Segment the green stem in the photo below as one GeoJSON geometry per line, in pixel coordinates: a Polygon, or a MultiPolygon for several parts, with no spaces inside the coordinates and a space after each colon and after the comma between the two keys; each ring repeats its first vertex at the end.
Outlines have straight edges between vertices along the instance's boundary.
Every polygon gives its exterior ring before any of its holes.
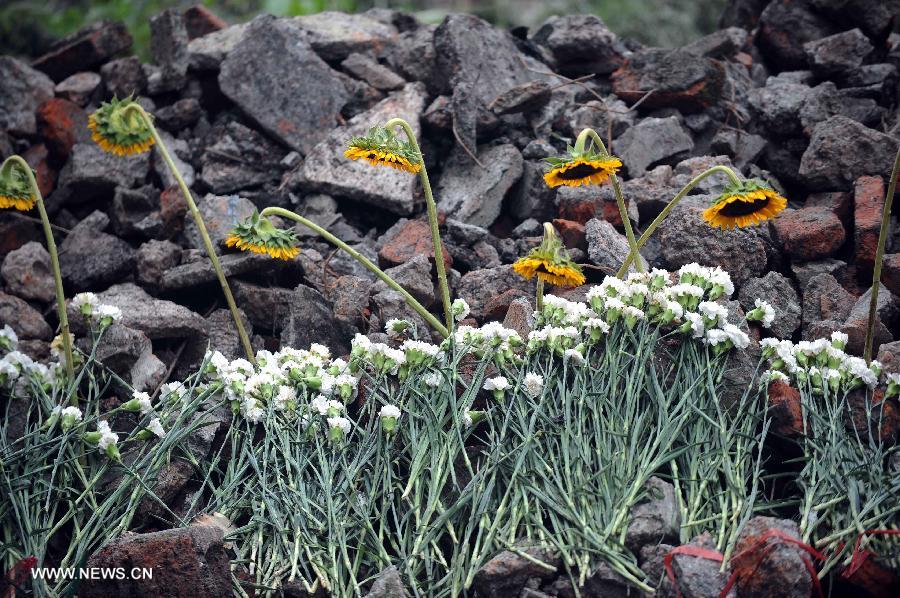
{"type": "MultiPolygon", "coordinates": [[[[636,254],[638,250],[630,220],[628,216],[627,209],[618,180],[615,174],[610,174],[610,181],[613,188],[631,253],[636,254]]],[[[592,128],[586,128],[578,135],[575,145],[575,152],[582,153],[589,136],[593,141],[604,154],[608,154],[606,147],[599,135],[592,128]]],[[[638,272],[643,272],[644,268],[642,263],[639,261],[634,265],[638,272]]]]}
{"type": "MultiPolygon", "coordinates": [[[[419,174],[424,192],[434,251],[436,268],[447,330],[452,329],[454,320],[452,314],[451,303],[445,265],[443,258],[443,252],[438,223],[437,210],[425,164],[423,158],[419,174]]],[[[421,151],[413,131],[408,122],[400,118],[392,118],[385,125],[386,130],[396,126],[401,126],[408,140],[421,157],[421,151]]]]}
{"type": "Polygon", "coordinates": [[[267,207],[260,213],[260,217],[278,216],[292,220],[305,226],[324,238],[331,243],[347,253],[374,274],[391,288],[401,294],[409,305],[420,315],[437,331],[445,338],[449,335],[448,329],[407,291],[376,265],[363,255],[323,228],[311,221],[291,211],[277,207],[267,207]]]}
{"type": "Polygon", "coordinates": [[[718,172],[726,174],[732,182],[740,184],[741,180],[734,171],[727,167],[720,165],[716,165],[705,171],[687,183],[652,222],[638,240],[636,248],[632,250],[617,273],[617,277],[621,278],[626,273],[628,268],[632,261],[636,259],[637,253],[644,245],[656,229],[686,194],[706,178],[718,172]]]}
{"type": "Polygon", "coordinates": [[[874,266],[865,345],[864,356],[867,363],[871,362],[873,349],[875,321],[880,281],[887,237],[892,203],[900,170],[900,149],[898,149],[895,160],[889,185],[884,203],[879,237],[874,266]]]}
{"type": "Polygon", "coordinates": [[[538,277],[536,285],[536,311],[541,312],[543,307],[544,285],[544,280],[538,277]]]}
{"type": "Polygon", "coordinates": [[[139,114],[152,134],[156,145],[168,168],[176,180],[201,235],[207,252],[225,296],[228,307],[233,317],[238,334],[248,359],[252,364],[256,363],[253,349],[228,283],[200,213],[195,203],[191,192],[180,173],[154,125],[152,117],[137,103],[131,103],[124,111],[134,110],[139,114]]]}
{"type": "MultiPolygon", "coordinates": [[[[8,175],[9,171],[16,165],[24,171],[34,194],[42,225],[45,234],[54,280],[58,315],[65,357],[65,365],[68,378],[70,382],[74,380],[74,368],[73,355],[63,286],[57,248],[42,196],[30,166],[24,159],[17,155],[13,155],[6,160],[0,170],[0,177],[8,175]]],[[[77,393],[72,392],[70,402],[74,407],[78,404],[77,393]]]]}

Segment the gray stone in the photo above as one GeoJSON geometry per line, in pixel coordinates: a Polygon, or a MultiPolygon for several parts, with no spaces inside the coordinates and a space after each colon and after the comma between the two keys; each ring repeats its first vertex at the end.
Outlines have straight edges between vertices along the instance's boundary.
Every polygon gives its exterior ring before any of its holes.
{"type": "Polygon", "coordinates": [[[792,264],[791,269],[794,277],[797,281],[798,288],[805,289],[811,278],[819,274],[829,274],[839,279],[846,275],[847,263],[838,259],[830,258],[826,258],[818,261],[792,264]]]}
{"type": "Polygon", "coordinates": [[[78,201],[79,197],[95,194],[111,193],[115,187],[131,188],[137,186],[145,181],[150,169],[150,152],[146,153],[122,157],[104,151],[94,143],[77,143],[73,146],[70,158],[60,173],[58,186],[62,188],[67,187],[76,197],[69,201],[78,201]]]}
{"type": "Polygon", "coordinates": [[[694,55],[720,59],[731,58],[747,44],[749,36],[746,29],[739,27],[728,27],[707,35],[684,46],[682,49],[694,55]]]}
{"type": "Polygon", "coordinates": [[[856,298],[840,285],[832,275],[823,273],[811,277],[803,290],[802,315],[805,333],[808,326],[815,322],[822,321],[833,321],[844,322],[856,302],[856,298]]]}
{"type": "Polygon", "coordinates": [[[470,271],[463,276],[455,287],[456,296],[463,299],[469,304],[472,317],[480,321],[486,318],[492,299],[510,291],[518,291],[523,297],[534,293],[534,281],[527,281],[513,271],[509,264],[496,267],[470,271]]]}
{"type": "Polygon", "coordinates": [[[34,135],[37,131],[35,112],[40,104],[54,95],[54,84],[50,78],[11,56],[0,56],[0,79],[4,83],[0,87],[0,131],[6,131],[15,135],[34,135]]]}
{"type": "Polygon", "coordinates": [[[55,94],[59,97],[66,99],[80,106],[85,107],[100,86],[102,81],[101,76],[97,73],[85,71],[73,74],[62,81],[55,86],[55,94]]]}
{"type": "Polygon", "coordinates": [[[621,66],[628,52],[625,46],[598,16],[590,15],[552,16],[538,27],[530,36],[531,41],[545,49],[551,59],[556,71],[566,75],[577,76],[589,74],[608,75],[621,66]]]}
{"type": "Polygon", "coordinates": [[[770,77],[767,81],[765,86],[755,89],[750,93],[749,101],[764,130],[776,137],[786,137],[802,133],[799,115],[801,110],[804,105],[811,90],[807,85],[788,81],[778,77],[770,77]]]}
{"type": "MultiPolygon", "coordinates": [[[[719,156],[702,156],[692,157],[682,161],[675,165],[673,178],[668,183],[679,190],[700,174],[715,166],[725,166],[735,171],[735,167],[727,156],[721,155],[719,156]]],[[[722,192],[728,180],[723,174],[708,177],[695,186],[696,192],[716,195],[722,192]]]]}
{"type": "Polygon", "coordinates": [[[189,41],[187,49],[189,66],[192,70],[201,71],[215,71],[219,69],[226,56],[242,41],[247,28],[247,24],[236,24],[189,41]]]}
{"type": "Polygon", "coordinates": [[[10,326],[21,340],[30,339],[35,339],[48,341],[52,339],[54,334],[50,327],[39,312],[25,301],[15,296],[0,292],[0,323],[10,326]]]}
{"type": "Polygon", "coordinates": [[[508,210],[510,215],[517,220],[523,220],[533,218],[545,220],[550,218],[555,196],[558,192],[546,185],[543,176],[546,170],[546,163],[535,160],[524,160],[522,164],[522,174],[518,185],[513,188],[508,197],[508,210]]]}
{"type": "Polygon", "coordinates": [[[345,275],[337,279],[329,290],[328,298],[333,304],[333,311],[336,319],[347,324],[357,331],[361,331],[366,323],[369,313],[369,305],[373,284],[370,280],[352,275],[345,275]]]}
{"type": "MultiPolygon", "coordinates": [[[[585,232],[588,245],[588,257],[593,264],[598,265],[605,275],[614,275],[622,265],[629,255],[629,247],[628,242],[624,235],[619,234],[611,223],[605,220],[595,218],[588,221],[585,228],[585,232]]],[[[646,260],[640,256],[643,263],[646,268],[646,260]]],[[[634,268],[633,262],[629,270],[634,268]]]]}
{"type": "Polygon", "coordinates": [[[665,118],[647,118],[628,130],[616,143],[616,151],[631,177],[640,177],[651,167],[665,161],[673,162],[691,151],[694,146],[692,139],[677,117],[672,116],[665,118]]]}
{"type": "Polygon", "coordinates": [[[137,254],[137,279],[144,286],[158,288],[165,274],[180,264],[182,251],[180,246],[170,241],[162,240],[150,240],[139,247],[137,254]]]}
{"type": "Polygon", "coordinates": [[[122,280],[133,272],[136,258],[135,251],[128,243],[112,235],[84,226],[72,230],[60,245],[60,268],[68,289],[77,291],[94,290],[107,287],[111,284],[122,280]]]}
{"type": "Polygon", "coordinates": [[[768,259],[767,246],[771,245],[767,229],[759,227],[723,231],[719,229],[713,229],[702,219],[702,212],[709,204],[711,196],[692,196],[684,199],[673,209],[666,221],[666,225],[658,230],[656,235],[659,240],[664,262],[669,269],[676,269],[688,263],[695,262],[708,266],[719,266],[728,271],[737,286],[765,272],[768,259]]]}
{"type": "MultiPolygon", "coordinates": [[[[184,261],[180,264],[163,271],[159,285],[161,290],[166,291],[189,289],[208,284],[217,282],[217,278],[214,268],[204,253],[197,259],[193,261],[184,261]]],[[[248,253],[231,253],[220,256],[220,264],[226,277],[237,276],[250,273],[268,275],[286,267],[299,269],[297,266],[279,262],[267,256],[248,253]]]]}
{"type": "Polygon", "coordinates": [[[344,157],[343,153],[350,138],[363,135],[373,126],[384,123],[392,117],[402,118],[409,122],[416,136],[420,135],[419,123],[426,96],[425,88],[420,84],[410,84],[391,95],[368,111],[349,120],[345,126],[335,129],[311,151],[303,166],[304,176],[310,186],[325,193],[352,198],[403,215],[414,213],[416,205],[416,177],[407,172],[385,167],[375,168],[363,160],[352,161],[344,157]]]}
{"type": "Polygon", "coordinates": [[[303,31],[302,36],[323,59],[330,62],[339,62],[353,53],[363,53],[373,51],[379,51],[393,43],[397,36],[397,29],[392,25],[381,22],[362,14],[349,14],[341,12],[328,11],[315,14],[296,17],[291,20],[303,31]]]}
{"type": "Polygon", "coordinates": [[[392,319],[401,319],[409,321],[415,326],[418,338],[427,341],[432,340],[432,333],[431,326],[406,301],[401,294],[393,290],[387,289],[374,294],[371,299],[374,315],[369,321],[369,333],[383,332],[385,323],[392,319]]]}
{"type": "Polygon", "coordinates": [[[816,126],[809,144],[801,159],[799,174],[805,181],[811,190],[848,190],[856,179],[864,175],[879,175],[886,178],[891,169],[898,144],[898,139],[871,129],[845,116],[834,116],[816,126]]]}
{"type": "Polygon", "coordinates": [[[498,115],[525,113],[536,111],[544,107],[550,100],[552,93],[551,84],[541,81],[531,81],[514,87],[496,97],[490,104],[488,108],[498,115]]]}
{"type": "MultiPolygon", "coordinates": [[[[671,562],[677,585],[681,595],[685,598],[715,598],[719,597],[728,580],[728,572],[720,572],[720,563],[706,558],[684,554],[675,554],[671,562]]],[[[689,545],[711,550],[716,550],[715,542],[707,532],[691,541],[689,545]]],[[[734,598],[735,594],[732,590],[728,595],[728,598],[734,598]]]]}
{"type": "Polygon", "coordinates": [[[741,305],[746,313],[755,308],[755,299],[762,299],[769,303],[775,311],[775,318],[769,329],[774,336],[780,339],[790,339],[800,325],[801,309],[799,298],[789,279],[777,272],[769,271],[764,277],[751,279],[744,283],[740,290],[739,296],[741,305]]]}
{"type": "Polygon", "coordinates": [[[710,149],[715,153],[728,155],[738,169],[743,170],[751,163],[756,163],[765,148],[767,142],[765,138],[736,129],[722,127],[710,142],[710,149]]]}
{"type": "Polygon", "coordinates": [[[189,587],[194,598],[214,598],[229,595],[231,591],[231,573],[229,567],[229,557],[223,545],[223,530],[215,526],[193,526],[150,533],[124,535],[108,542],[88,559],[88,567],[106,567],[130,570],[134,567],[154,570],[153,579],[124,577],[124,579],[110,578],[86,581],[79,585],[79,595],[88,598],[98,598],[110,596],[131,596],[135,598],[171,595],[176,587],[189,587]]]}
{"type": "Polygon", "coordinates": [[[485,227],[491,226],[500,214],[503,201],[509,191],[522,175],[523,169],[523,158],[514,145],[500,145],[480,150],[480,161],[484,164],[483,168],[466,157],[458,159],[447,165],[434,192],[439,199],[438,210],[460,221],[485,227]]]}
{"type": "Polygon", "coordinates": [[[88,70],[94,70],[114,56],[123,52],[132,46],[132,38],[125,23],[121,21],[101,20],[92,23],[76,32],[54,43],[46,54],[33,61],[33,67],[43,72],[56,81],[60,81],[77,72],[88,70]]]}
{"type": "Polygon", "coordinates": [[[130,96],[138,96],[145,91],[147,84],[146,76],[139,58],[135,56],[130,56],[110,61],[99,68],[103,84],[108,95],[123,98],[130,96]]]}
{"type": "MultiPolygon", "coordinates": [[[[212,243],[217,252],[219,245],[236,225],[250,216],[256,211],[256,206],[249,200],[236,195],[222,196],[207,194],[197,205],[212,243]]],[[[198,249],[205,250],[202,238],[192,216],[189,212],[184,218],[184,233],[191,246],[198,249]]]]}
{"type": "Polygon", "coordinates": [[[152,352],[146,352],[139,357],[132,367],[128,375],[132,389],[136,391],[153,392],[164,382],[168,369],[164,363],[152,352]]]}
{"type": "Polygon", "coordinates": [[[646,545],[654,545],[663,542],[675,542],[679,539],[679,535],[681,522],[673,485],[655,476],[649,479],[644,490],[645,494],[631,510],[631,520],[626,531],[625,544],[634,552],[639,552],[640,548],[646,545]]]}
{"type": "MultiPolygon", "coordinates": [[[[240,339],[232,313],[226,308],[215,309],[206,319],[207,329],[210,347],[221,352],[228,360],[246,356],[240,339]]],[[[239,309],[243,326],[251,339],[254,331],[252,324],[243,312],[239,309]]]]}
{"type": "Polygon", "coordinates": [[[151,76],[148,81],[149,87],[156,93],[179,90],[185,85],[188,66],[188,34],[182,12],[177,9],[173,8],[164,10],[150,18],[150,48],[154,63],[159,67],[158,76],[159,81],[155,80],[157,75],[151,76]]]}
{"type": "Polygon", "coordinates": [[[288,306],[288,315],[280,336],[282,345],[297,348],[306,348],[315,341],[329,347],[335,355],[344,355],[348,350],[348,338],[345,338],[335,320],[331,305],[319,292],[314,289],[300,284],[291,294],[288,306]]]}
{"type": "Polygon", "coordinates": [[[764,535],[773,529],[799,541],[800,535],[797,523],[791,520],[759,516],[751,518],[742,529],[735,546],[735,554],[748,553],[746,561],[753,564],[742,566],[743,572],[752,567],[753,575],[741,575],[737,577],[736,589],[741,597],[763,598],[772,594],[773,588],[778,588],[779,595],[790,596],[806,596],[813,593],[813,583],[808,568],[809,556],[799,544],[772,538],[768,540],[763,539],[764,535]]]}
{"type": "Polygon", "coordinates": [[[218,138],[204,150],[200,160],[201,171],[200,179],[214,194],[223,194],[256,187],[269,183],[277,183],[281,177],[280,162],[284,156],[284,151],[262,135],[237,122],[230,122],[219,130],[218,138]]]}
{"type": "Polygon", "coordinates": [[[5,282],[7,291],[24,299],[36,300],[48,303],[55,299],[55,285],[50,266],[50,255],[41,243],[32,241],[7,254],[0,267],[0,274],[5,282]]]}
{"type": "Polygon", "coordinates": [[[519,297],[511,302],[509,308],[503,321],[503,327],[514,330],[519,334],[522,339],[527,339],[530,332],[533,330],[535,322],[534,315],[534,307],[531,301],[526,297],[519,297]]]}
{"type": "Polygon", "coordinates": [[[126,236],[138,234],[149,236],[153,236],[161,231],[163,225],[159,213],[159,193],[152,185],[133,190],[121,187],[116,188],[111,213],[111,219],[113,230],[117,235],[126,236]]]}
{"type": "Polygon", "coordinates": [[[811,69],[819,76],[823,77],[850,72],[861,66],[866,57],[875,49],[864,33],[858,27],[840,33],[805,43],[803,47],[808,58],[811,69]]]}
{"type": "Polygon", "coordinates": [[[346,72],[381,91],[393,91],[402,88],[407,81],[390,69],[369,56],[357,53],[353,53],[341,62],[341,66],[346,72]]]}
{"type": "MultiPolygon", "coordinates": [[[[431,261],[425,255],[416,255],[410,260],[403,264],[385,270],[386,274],[399,284],[426,308],[432,305],[435,301],[435,290],[431,275],[432,269],[431,261]]],[[[375,283],[372,292],[377,293],[388,289],[387,284],[380,280],[375,283]]]]}
{"type": "MultiPolygon", "coordinates": [[[[186,140],[174,138],[169,132],[160,129],[159,136],[168,149],[176,170],[180,173],[188,188],[193,187],[196,176],[191,160],[191,150],[186,140]]],[[[166,188],[178,188],[178,182],[159,152],[153,152],[152,166],[166,188]]],[[[181,193],[179,188],[176,193],[181,193]]]]}
{"type": "Polygon", "coordinates": [[[807,67],[807,58],[804,46],[806,42],[823,38],[835,32],[837,28],[829,22],[827,18],[816,12],[809,1],[777,0],[769,3],[761,15],[755,44],[772,65],[777,65],[780,70],[799,70],[807,67]]]}
{"type": "Polygon", "coordinates": [[[386,569],[379,573],[369,592],[366,594],[366,598],[406,598],[409,596],[403,584],[399,573],[396,567],[392,565],[386,569]]]}
{"type": "Polygon", "coordinates": [[[183,98],[168,106],[163,107],[157,110],[155,114],[156,124],[160,127],[171,132],[176,132],[182,129],[193,126],[203,115],[203,110],[198,100],[194,98],[183,98]]]}
{"type": "Polygon", "coordinates": [[[249,23],[245,34],[222,63],[219,78],[219,85],[225,95],[272,136],[302,154],[307,154],[339,120],[341,109],[349,98],[343,84],[337,74],[303,41],[303,30],[290,20],[261,15],[249,23]]]}
{"type": "MultiPolygon", "coordinates": [[[[618,149],[618,139],[630,128],[635,125],[636,117],[634,111],[630,111],[625,103],[614,95],[609,95],[603,101],[593,100],[573,106],[565,112],[563,119],[566,133],[573,139],[585,128],[594,128],[607,143],[609,140],[610,131],[618,149]]],[[[540,157],[546,157],[557,152],[553,151],[549,154],[545,153],[540,157]]]]}
{"type": "Polygon", "coordinates": [[[799,113],[801,123],[805,134],[811,135],[818,124],[835,115],[842,115],[871,127],[876,127],[880,124],[884,111],[874,99],[868,98],[856,97],[844,90],[840,90],[831,82],[824,82],[809,91],[799,113]]]}
{"type": "MultiPolygon", "coordinates": [[[[480,595],[489,598],[501,598],[511,596],[518,596],[531,579],[543,580],[555,577],[556,571],[543,567],[515,552],[507,550],[496,555],[477,571],[472,585],[480,595]]],[[[546,548],[522,546],[517,548],[531,557],[553,567],[560,567],[562,563],[559,557],[546,548]]]]}
{"type": "MultiPolygon", "coordinates": [[[[97,295],[100,303],[116,306],[123,312],[120,324],[144,332],[151,340],[164,339],[194,339],[206,337],[206,323],[202,316],[183,306],[170,301],[155,298],[131,282],[113,286],[97,295]]],[[[70,306],[69,313],[70,319],[74,319],[74,311],[70,306]]]]}
{"type": "MultiPolygon", "coordinates": [[[[268,287],[239,280],[232,280],[230,284],[237,306],[243,311],[256,329],[278,335],[285,330],[294,293],[291,289],[276,287],[268,287]]],[[[305,348],[305,345],[292,345],[297,348],[305,348]]]]}

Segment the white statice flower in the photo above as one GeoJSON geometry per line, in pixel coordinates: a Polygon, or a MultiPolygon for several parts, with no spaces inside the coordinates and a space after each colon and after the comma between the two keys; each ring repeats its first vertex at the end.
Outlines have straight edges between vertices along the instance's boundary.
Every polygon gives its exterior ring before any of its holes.
{"type": "Polygon", "coordinates": [[[204,359],[208,360],[209,364],[218,374],[222,374],[229,369],[230,363],[226,357],[218,350],[208,350],[204,359]]]}
{"type": "Polygon", "coordinates": [[[715,299],[722,296],[728,298],[734,293],[735,287],[728,272],[717,265],[715,268],[708,270],[706,277],[711,286],[710,293],[710,298],[715,299]]]}
{"type": "Polygon", "coordinates": [[[775,315],[775,310],[769,303],[761,299],[757,298],[754,304],[756,308],[762,310],[762,315],[761,322],[764,328],[769,328],[774,321],[775,315]]]}
{"type": "Polygon", "coordinates": [[[317,412],[322,416],[326,415],[328,410],[329,404],[329,399],[323,395],[319,394],[313,399],[310,404],[312,409],[317,412]]]}
{"type": "Polygon", "coordinates": [[[582,353],[577,349],[571,348],[573,349],[566,349],[564,352],[563,357],[565,361],[570,361],[574,365],[579,366],[584,365],[586,361],[582,353]]]}
{"type": "Polygon", "coordinates": [[[108,422],[104,421],[100,421],[97,425],[97,431],[100,435],[98,443],[98,447],[102,450],[106,450],[111,446],[115,446],[117,443],[119,438],[118,434],[112,432],[108,422]]]}
{"type": "Polygon", "coordinates": [[[265,412],[257,399],[250,397],[245,397],[241,402],[241,412],[245,419],[254,424],[258,424],[265,417],[265,412]]]}
{"type": "Polygon", "coordinates": [[[72,307],[76,309],[85,316],[91,316],[93,312],[97,307],[99,302],[97,297],[94,293],[88,292],[83,292],[75,295],[71,301],[72,307]]]}
{"type": "Polygon", "coordinates": [[[685,324],[683,326],[685,332],[691,332],[694,338],[703,338],[705,333],[705,325],[702,317],[699,313],[693,312],[685,312],[683,316],[685,320],[685,324]]]}
{"type": "Polygon", "coordinates": [[[394,336],[403,334],[406,331],[411,328],[411,324],[408,320],[392,318],[387,321],[385,325],[385,332],[389,335],[394,336]]]}
{"type": "Polygon", "coordinates": [[[465,411],[463,414],[462,418],[464,426],[467,428],[471,427],[473,425],[474,421],[469,411],[465,411]]]}
{"type": "Polygon", "coordinates": [[[77,406],[68,406],[63,409],[58,406],[53,408],[53,413],[59,416],[61,420],[61,426],[63,430],[68,430],[78,422],[82,421],[83,417],[82,411],[77,406]]]}
{"type": "Polygon", "coordinates": [[[628,283],[614,276],[606,276],[599,286],[601,296],[608,297],[617,297],[625,293],[627,288],[628,283]]]}
{"type": "Polygon", "coordinates": [[[274,398],[274,408],[278,410],[283,410],[287,409],[289,405],[295,404],[297,399],[296,391],[293,386],[285,385],[279,385],[279,386],[274,398]]]}
{"type": "Polygon", "coordinates": [[[170,401],[174,402],[181,401],[188,395],[189,389],[181,382],[175,381],[173,382],[165,383],[160,388],[160,398],[164,401],[170,401]]]}
{"type": "Polygon", "coordinates": [[[848,342],[849,338],[847,333],[842,332],[838,331],[831,332],[831,342],[832,346],[838,349],[843,350],[846,346],[848,342]]]}
{"type": "Polygon", "coordinates": [[[616,311],[621,312],[627,306],[624,302],[618,298],[610,297],[605,300],[604,305],[607,311],[616,311]]]}
{"type": "Polygon", "coordinates": [[[309,352],[319,357],[321,360],[326,361],[330,359],[331,351],[328,347],[322,344],[318,343],[312,343],[309,348],[309,352]]]}
{"type": "Polygon", "coordinates": [[[432,371],[425,375],[423,379],[424,384],[429,387],[433,388],[437,388],[442,384],[443,378],[439,371],[432,371]]]}
{"type": "Polygon", "coordinates": [[[113,323],[119,321],[122,317],[122,312],[118,307],[106,304],[101,304],[96,309],[96,317],[101,322],[113,323]]]}
{"type": "Polygon", "coordinates": [[[424,365],[440,358],[442,352],[439,346],[423,341],[409,339],[403,342],[401,349],[406,354],[406,360],[411,366],[424,365]]]}
{"type": "Polygon", "coordinates": [[[329,429],[338,429],[344,434],[349,433],[352,428],[352,423],[347,419],[343,417],[330,417],[326,419],[329,429]]]}
{"type": "Polygon", "coordinates": [[[696,306],[705,293],[703,288],[694,284],[680,283],[667,288],[667,292],[669,297],[674,299],[685,307],[692,306],[696,306]]]}
{"type": "Polygon", "coordinates": [[[595,318],[590,318],[584,321],[583,325],[586,331],[590,332],[596,330],[603,334],[607,334],[610,330],[610,326],[606,322],[599,318],[593,317],[595,318]]]}
{"type": "Polygon", "coordinates": [[[864,359],[853,356],[848,356],[843,364],[851,376],[870,388],[874,388],[877,384],[878,378],[866,363],[864,359]]]}
{"type": "Polygon", "coordinates": [[[677,320],[681,320],[684,314],[684,310],[681,304],[674,300],[666,299],[662,306],[664,312],[671,312],[673,319],[677,320]]]}
{"type": "Polygon", "coordinates": [[[776,381],[786,382],[785,383],[789,382],[789,377],[781,371],[775,370],[766,370],[761,374],[760,379],[762,384],[767,384],[776,381]]]}
{"type": "Polygon", "coordinates": [[[16,349],[18,345],[18,338],[16,332],[6,323],[0,331],[0,347],[8,351],[11,351],[16,349]]]}
{"type": "Polygon", "coordinates": [[[722,330],[727,334],[732,344],[738,349],[745,349],[749,346],[750,340],[749,336],[734,324],[727,323],[722,326],[722,330]]]}
{"type": "Polygon", "coordinates": [[[164,438],[166,433],[161,424],[160,418],[156,417],[151,419],[147,427],[148,430],[154,434],[159,438],[164,438]]]}
{"type": "Polygon", "coordinates": [[[133,400],[137,401],[141,415],[145,415],[152,410],[152,404],[151,399],[149,394],[145,392],[139,392],[135,391],[132,396],[133,400]]]}
{"type": "Polygon", "coordinates": [[[704,301],[699,303],[698,308],[700,312],[706,320],[713,323],[720,322],[724,322],[727,320],[728,312],[726,308],[722,305],[714,302],[704,301]]]}
{"type": "Polygon", "coordinates": [[[390,417],[399,419],[401,416],[401,411],[397,406],[390,404],[382,406],[379,412],[379,417],[385,418],[386,417],[390,417]]]}
{"type": "Polygon", "coordinates": [[[468,317],[470,313],[470,307],[466,301],[461,298],[456,298],[451,305],[451,312],[456,322],[460,322],[468,317]]]}
{"type": "Polygon", "coordinates": [[[717,328],[707,329],[704,338],[704,342],[713,347],[717,347],[721,345],[726,346],[730,343],[731,339],[727,332],[725,330],[717,328]]]}
{"type": "Polygon", "coordinates": [[[760,340],[759,345],[764,354],[769,355],[774,355],[780,343],[779,339],[773,338],[765,338],[760,340]]]}
{"type": "Polygon", "coordinates": [[[483,389],[489,391],[504,391],[509,388],[510,384],[506,378],[502,376],[497,376],[485,380],[483,385],[483,389]]]}
{"type": "Polygon", "coordinates": [[[382,406],[379,412],[379,416],[381,421],[381,427],[386,434],[390,434],[393,433],[401,416],[401,410],[396,406],[391,404],[382,406]]]}
{"type": "Polygon", "coordinates": [[[626,305],[622,311],[623,316],[627,319],[631,318],[635,320],[643,320],[645,317],[645,312],[640,309],[630,305],[626,305]]]}
{"type": "Polygon", "coordinates": [[[19,378],[20,372],[18,368],[4,357],[3,359],[0,359],[0,383],[9,381],[13,381],[19,378]]]}
{"type": "Polygon", "coordinates": [[[532,372],[527,372],[523,379],[522,387],[526,395],[532,398],[536,398],[542,393],[544,385],[544,378],[539,374],[532,372]]]}

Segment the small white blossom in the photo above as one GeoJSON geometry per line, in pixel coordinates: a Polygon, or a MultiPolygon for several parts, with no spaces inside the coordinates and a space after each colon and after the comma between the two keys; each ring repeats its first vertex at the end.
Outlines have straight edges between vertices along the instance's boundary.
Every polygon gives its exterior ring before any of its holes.
{"type": "Polygon", "coordinates": [[[467,318],[470,313],[470,307],[464,299],[458,298],[451,303],[451,312],[455,320],[459,322],[467,318]]]}
{"type": "Polygon", "coordinates": [[[399,408],[394,405],[389,404],[382,406],[379,412],[379,416],[383,418],[395,418],[399,419],[401,416],[401,412],[399,408]]]}
{"type": "Polygon", "coordinates": [[[105,421],[100,421],[97,425],[97,432],[100,433],[100,438],[98,442],[98,446],[101,450],[105,450],[109,447],[117,444],[119,438],[118,434],[111,431],[109,424],[105,421]]]}
{"type": "Polygon", "coordinates": [[[331,428],[340,429],[342,433],[346,434],[351,430],[352,426],[351,422],[347,419],[343,417],[328,417],[327,420],[328,427],[331,428]]]}
{"type": "Polygon", "coordinates": [[[489,391],[503,391],[509,388],[509,382],[505,377],[501,376],[497,376],[493,378],[486,379],[483,385],[483,389],[489,391]]]}
{"type": "Polygon", "coordinates": [[[85,316],[90,316],[98,304],[98,298],[94,293],[88,292],[83,292],[75,295],[71,301],[71,305],[85,316]]]}
{"type": "Polygon", "coordinates": [[[140,407],[140,413],[144,415],[148,413],[152,410],[152,406],[151,399],[149,394],[145,392],[134,392],[132,396],[133,399],[137,400],[140,407]]]}
{"type": "Polygon", "coordinates": [[[122,312],[118,307],[111,305],[104,304],[98,306],[96,309],[96,316],[99,321],[107,320],[111,323],[121,320],[122,312]]]}
{"type": "Polygon", "coordinates": [[[437,388],[443,383],[443,379],[439,371],[434,371],[428,373],[423,380],[426,386],[433,388],[437,388]]]}
{"type": "Polygon", "coordinates": [[[542,376],[533,372],[529,372],[524,376],[523,383],[523,389],[527,396],[534,399],[542,393],[544,385],[544,380],[542,376]]]}
{"type": "Polygon", "coordinates": [[[147,429],[158,437],[163,438],[166,433],[162,426],[159,417],[154,417],[156,418],[152,418],[147,427],[147,429]]]}

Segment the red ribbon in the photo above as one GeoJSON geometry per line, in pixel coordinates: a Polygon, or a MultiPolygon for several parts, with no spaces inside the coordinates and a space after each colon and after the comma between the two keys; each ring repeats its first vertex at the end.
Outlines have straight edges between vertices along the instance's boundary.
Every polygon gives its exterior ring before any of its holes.
{"type": "Polygon", "coordinates": [[[851,560],[849,565],[842,574],[842,577],[849,579],[858,571],[867,560],[869,556],[873,554],[871,550],[860,550],[861,543],[864,537],[868,535],[896,535],[900,534],[900,530],[890,529],[878,529],[874,530],[866,530],[859,534],[855,543],[851,560]]]}
{"type": "Polygon", "coordinates": [[[722,562],[724,558],[722,554],[716,550],[708,549],[692,545],[683,545],[674,548],[665,555],[664,560],[664,565],[667,576],[675,588],[677,598],[681,598],[680,588],[677,582],[672,564],[673,557],[679,554],[702,558],[717,562],[722,562]]]}
{"type": "MultiPolygon", "coordinates": [[[[746,557],[756,552],[758,548],[767,543],[770,538],[794,544],[817,560],[824,561],[825,556],[812,547],[797,538],[793,537],[778,529],[771,528],[758,537],[750,546],[734,556],[731,561],[736,561],[746,557]]],[[[803,555],[803,561],[810,575],[815,595],[821,597],[823,594],[817,573],[810,559],[803,555]]],[[[756,560],[751,572],[756,570],[762,563],[766,556],[774,550],[778,542],[767,545],[756,560]]],[[[720,594],[720,598],[725,598],[737,581],[738,571],[734,570],[728,582],[720,594]]]]}

